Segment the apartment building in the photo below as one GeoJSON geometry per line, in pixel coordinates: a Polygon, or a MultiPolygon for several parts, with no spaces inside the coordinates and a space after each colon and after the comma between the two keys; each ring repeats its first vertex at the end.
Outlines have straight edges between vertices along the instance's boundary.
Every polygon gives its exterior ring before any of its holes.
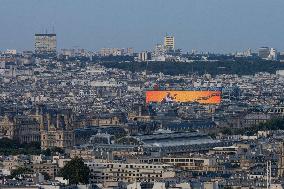
{"type": "Polygon", "coordinates": [[[91,183],[101,183],[117,181],[121,181],[125,182],[130,183],[138,181],[149,181],[147,182],[163,180],[167,178],[171,178],[175,177],[175,173],[171,165],[161,164],[131,163],[109,162],[95,161],[84,163],[90,168],[91,172],[91,183]]]}
{"type": "Polygon", "coordinates": [[[208,171],[216,171],[217,169],[217,163],[215,158],[213,157],[162,157],[158,158],[140,158],[140,163],[159,163],[166,164],[185,170],[190,170],[199,172],[208,171]]]}

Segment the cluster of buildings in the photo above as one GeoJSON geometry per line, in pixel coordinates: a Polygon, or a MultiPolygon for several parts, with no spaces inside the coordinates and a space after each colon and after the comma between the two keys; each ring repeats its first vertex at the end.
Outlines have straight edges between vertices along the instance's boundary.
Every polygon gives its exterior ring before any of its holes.
{"type": "Polygon", "coordinates": [[[230,139],[232,145],[205,148],[194,151],[172,152],[169,154],[160,151],[154,152],[144,151],[143,145],[138,148],[133,148],[134,145],[107,145],[103,140],[89,141],[89,147],[74,148],[66,154],[50,155],[4,155],[0,156],[1,164],[0,168],[1,180],[0,184],[1,188],[71,188],[75,186],[68,186],[68,181],[58,175],[59,171],[74,157],[81,157],[90,171],[89,184],[87,188],[173,188],[183,189],[194,188],[252,188],[282,188],[282,182],[284,166],[283,161],[284,156],[283,151],[283,131],[271,132],[259,132],[255,137],[251,137],[240,139],[230,139]],[[16,175],[16,180],[11,178],[10,175],[14,175],[13,171],[20,167],[27,169],[28,171],[20,175],[16,175]]]}
{"type": "Polygon", "coordinates": [[[279,57],[277,50],[273,48],[266,47],[263,47],[259,48],[258,52],[258,56],[263,59],[268,60],[278,60],[278,55],[279,57]]]}
{"type": "MultiPolygon", "coordinates": [[[[14,154],[4,153],[0,154],[0,188],[73,188],[58,174],[60,169],[74,157],[81,157],[90,171],[88,188],[136,188],[183,189],[194,188],[201,189],[234,188],[282,188],[284,173],[284,130],[260,130],[254,131],[250,129],[274,119],[283,119],[284,111],[284,77],[283,69],[274,74],[260,73],[253,75],[178,75],[174,76],[161,73],[132,72],[113,68],[107,68],[92,60],[79,58],[91,56],[90,52],[83,50],[63,50],[62,54],[67,57],[75,57],[74,59],[64,58],[55,58],[56,50],[56,34],[35,34],[35,52],[25,51],[20,54],[12,50],[4,52],[0,58],[0,140],[7,139],[21,143],[38,143],[42,150],[55,149],[64,150],[55,154],[14,154]],[[204,91],[221,90],[221,103],[169,102],[146,103],[146,91],[204,91]],[[224,132],[247,128],[248,132],[236,133],[224,132]],[[14,171],[21,168],[29,171],[14,176],[14,171]]],[[[163,45],[158,45],[152,53],[138,54],[138,60],[145,61],[150,57],[159,59],[163,56],[168,58],[176,56],[174,37],[166,35],[163,45]]],[[[102,49],[100,56],[133,56],[133,49],[102,49]]],[[[270,49],[268,56],[272,56],[274,51],[270,49]]],[[[260,55],[265,54],[263,49],[260,55]]]]}
{"type": "MultiPolygon", "coordinates": [[[[172,35],[165,35],[162,43],[156,44],[152,51],[134,52],[134,48],[103,48],[96,52],[94,51],[89,51],[85,49],[71,48],[73,49],[62,49],[57,55],[57,42],[55,33],[48,33],[44,34],[35,34],[35,53],[38,57],[45,58],[49,58],[58,56],[66,58],[82,57],[86,57],[90,58],[95,57],[133,57],[133,61],[143,62],[152,61],[170,61],[181,62],[204,61],[214,61],[218,60],[218,57],[214,56],[214,59],[210,58],[211,53],[198,53],[195,49],[190,53],[182,54],[181,49],[177,49],[175,43],[175,37],[172,35]]],[[[278,52],[275,48],[265,47],[260,47],[255,54],[250,48],[242,52],[238,52],[231,54],[225,55],[231,58],[245,58],[252,59],[250,58],[275,61],[284,60],[283,53],[278,52]]],[[[8,50],[3,53],[8,54],[16,54],[16,50],[8,50]]]]}

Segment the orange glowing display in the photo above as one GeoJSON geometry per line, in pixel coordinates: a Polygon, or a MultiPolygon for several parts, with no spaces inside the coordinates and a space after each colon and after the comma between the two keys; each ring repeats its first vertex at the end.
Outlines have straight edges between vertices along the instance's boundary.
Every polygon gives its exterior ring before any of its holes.
{"type": "Polygon", "coordinates": [[[203,104],[219,104],[221,101],[221,92],[219,91],[146,91],[146,103],[153,102],[197,102],[203,104]]]}

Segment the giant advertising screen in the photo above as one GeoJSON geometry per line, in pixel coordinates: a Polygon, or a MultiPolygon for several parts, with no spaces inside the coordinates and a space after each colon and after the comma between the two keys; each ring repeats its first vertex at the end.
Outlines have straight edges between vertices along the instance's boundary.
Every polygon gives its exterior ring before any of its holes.
{"type": "Polygon", "coordinates": [[[221,101],[221,91],[146,91],[146,103],[153,102],[195,102],[203,104],[219,104],[221,101]]]}

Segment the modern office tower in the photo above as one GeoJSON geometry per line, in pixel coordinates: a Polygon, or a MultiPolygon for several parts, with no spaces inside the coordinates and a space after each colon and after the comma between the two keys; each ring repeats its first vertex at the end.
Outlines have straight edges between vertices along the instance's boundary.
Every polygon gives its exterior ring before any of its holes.
{"type": "Polygon", "coordinates": [[[175,44],[174,37],[172,36],[168,36],[168,35],[164,37],[164,47],[169,50],[173,50],[175,48],[175,44]]]}
{"type": "Polygon", "coordinates": [[[56,56],[56,34],[52,33],[48,34],[35,34],[35,53],[36,55],[51,56],[56,56]]]}
{"type": "Polygon", "coordinates": [[[269,57],[270,53],[270,48],[268,47],[263,47],[259,48],[258,52],[258,56],[263,59],[267,59],[269,57]]]}

